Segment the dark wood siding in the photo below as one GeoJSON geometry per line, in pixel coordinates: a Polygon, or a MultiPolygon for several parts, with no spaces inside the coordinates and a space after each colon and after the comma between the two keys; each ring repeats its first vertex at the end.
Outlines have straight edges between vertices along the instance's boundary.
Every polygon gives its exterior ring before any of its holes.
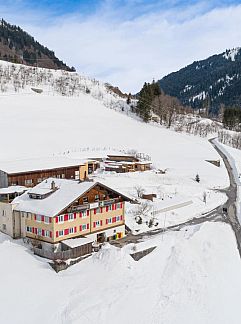
{"type": "Polygon", "coordinates": [[[71,179],[75,179],[75,171],[79,171],[79,166],[70,166],[72,167],[54,168],[56,169],[42,170],[25,172],[10,174],[8,174],[8,185],[19,185],[23,186],[32,187],[36,185],[40,182],[50,177],[59,178],[71,179]],[[28,181],[32,181],[31,183],[28,181]]]}

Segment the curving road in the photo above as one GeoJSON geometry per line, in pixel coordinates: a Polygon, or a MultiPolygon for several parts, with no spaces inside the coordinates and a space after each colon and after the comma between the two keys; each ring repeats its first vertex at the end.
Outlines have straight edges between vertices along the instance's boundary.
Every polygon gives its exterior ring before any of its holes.
{"type": "Polygon", "coordinates": [[[128,233],[124,238],[117,241],[110,242],[114,245],[120,247],[130,243],[137,243],[143,241],[144,239],[170,230],[177,231],[184,227],[188,226],[197,225],[206,222],[224,222],[229,223],[232,228],[236,238],[238,250],[241,258],[241,227],[237,215],[236,203],[237,199],[237,185],[233,171],[232,167],[227,157],[214,142],[215,138],[209,140],[224,162],[227,170],[230,181],[230,184],[228,188],[220,191],[225,193],[228,197],[227,202],[223,205],[221,205],[209,212],[198,218],[194,218],[190,220],[180,224],[167,227],[164,229],[159,229],[146,232],[135,235],[128,233]],[[228,211],[224,213],[224,209],[228,211]]]}
{"type": "Polygon", "coordinates": [[[227,194],[228,199],[225,205],[219,207],[217,210],[220,213],[222,213],[222,207],[227,208],[227,212],[225,216],[226,220],[231,226],[235,234],[238,248],[240,256],[241,258],[241,228],[237,215],[236,200],[237,202],[237,189],[238,183],[237,185],[235,177],[233,173],[233,169],[227,157],[214,142],[215,138],[209,140],[210,142],[223,160],[229,176],[230,181],[230,185],[228,189],[225,190],[226,196],[227,194]]]}

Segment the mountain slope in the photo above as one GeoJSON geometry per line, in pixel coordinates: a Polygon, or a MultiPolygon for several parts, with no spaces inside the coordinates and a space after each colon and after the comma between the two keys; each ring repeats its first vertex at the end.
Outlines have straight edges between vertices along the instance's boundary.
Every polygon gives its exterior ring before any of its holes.
{"type": "Polygon", "coordinates": [[[177,97],[185,105],[189,105],[195,108],[202,108],[208,106],[214,110],[218,109],[222,103],[226,106],[241,105],[241,48],[236,48],[217,55],[212,56],[202,61],[194,62],[186,67],[176,72],[170,74],[158,81],[161,87],[165,93],[177,97]]]}
{"type": "Polygon", "coordinates": [[[5,62],[0,60],[0,96],[6,96],[20,94],[28,95],[33,93],[33,90],[40,90],[45,95],[58,95],[72,97],[78,97],[82,94],[86,94],[102,102],[106,106],[121,111],[128,112],[130,108],[126,103],[126,97],[121,97],[111,89],[108,85],[91,78],[81,75],[75,72],[70,72],[62,70],[56,70],[43,68],[31,67],[20,64],[16,64],[5,62]]]}
{"type": "MultiPolygon", "coordinates": [[[[229,323],[239,323],[239,301],[241,297],[240,261],[234,236],[229,226],[224,223],[208,223],[177,231],[165,231],[158,235],[149,237],[146,242],[141,242],[140,250],[151,247],[157,246],[156,250],[138,262],[132,260],[128,254],[139,249],[139,244],[135,246],[131,244],[122,249],[106,246],[92,256],[62,273],[55,274],[45,259],[34,256],[27,245],[22,246],[21,240],[13,241],[0,232],[1,278],[1,294],[5,297],[0,304],[0,323],[17,323],[32,324],[34,318],[35,323],[57,324],[100,323],[134,323],[163,323],[167,324],[180,323],[229,323]],[[34,296],[33,306],[29,308],[27,317],[23,309],[32,302],[34,296]],[[220,314],[220,300],[225,307],[225,314],[220,314]],[[108,281],[104,279],[108,273],[108,281]]],[[[204,160],[220,158],[217,153],[206,139],[192,136],[143,123],[118,112],[119,98],[107,91],[102,83],[64,71],[54,71],[11,64],[4,62],[2,66],[2,73],[6,76],[1,80],[6,87],[4,93],[0,93],[0,128],[1,148],[0,161],[32,158],[34,156],[69,155],[73,154],[92,158],[106,154],[110,148],[125,151],[132,148],[151,155],[155,167],[168,170],[166,174],[157,174],[153,171],[118,174],[103,172],[95,173],[95,179],[105,183],[112,183],[113,188],[129,193],[137,184],[145,188],[147,193],[160,193],[165,201],[173,201],[179,193],[186,195],[188,201],[194,201],[193,205],[163,214],[162,226],[172,225],[175,218],[182,222],[182,216],[191,218],[207,209],[212,209],[223,201],[224,194],[211,189],[228,187],[228,179],[224,165],[218,168],[204,160]],[[41,95],[30,90],[33,85],[44,90],[41,95]],[[200,184],[193,180],[198,171],[200,178],[200,184]],[[203,192],[207,192],[207,205],[203,201],[203,192]],[[13,88],[16,80],[20,82],[20,87],[13,88]],[[62,96],[61,89],[66,95],[62,96]]],[[[134,218],[133,213],[125,216],[134,218]]]]}
{"type": "Polygon", "coordinates": [[[2,19],[0,23],[0,59],[7,61],[29,65],[42,67],[54,69],[60,69],[70,71],[75,71],[75,69],[69,67],[55,56],[55,53],[42,45],[38,42],[31,36],[19,27],[8,23],[2,19]]]}

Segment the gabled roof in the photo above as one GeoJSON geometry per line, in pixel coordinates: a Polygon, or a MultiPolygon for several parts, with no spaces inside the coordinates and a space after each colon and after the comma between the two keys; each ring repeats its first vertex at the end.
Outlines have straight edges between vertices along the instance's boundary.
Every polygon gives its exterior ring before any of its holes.
{"type": "Polygon", "coordinates": [[[24,193],[24,194],[14,199],[12,203],[15,205],[15,210],[29,212],[34,214],[45,215],[43,216],[53,217],[59,214],[76,200],[85,194],[91,189],[97,185],[99,185],[106,189],[110,190],[118,195],[123,197],[124,200],[132,201],[132,199],[102,184],[98,182],[79,182],[72,180],[62,179],[50,178],[45,180],[36,186],[31,190],[38,192],[47,190],[51,188],[51,184],[54,180],[55,185],[58,189],[56,190],[47,197],[43,199],[34,199],[30,198],[28,193],[24,193]]]}
{"type": "Polygon", "coordinates": [[[28,159],[24,159],[12,161],[0,161],[0,170],[1,170],[9,174],[21,173],[37,171],[54,169],[68,167],[73,167],[83,165],[85,164],[87,160],[79,159],[72,159],[67,157],[59,156],[53,156],[51,157],[36,158],[28,159]]]}
{"type": "Polygon", "coordinates": [[[4,188],[0,188],[0,195],[14,194],[16,193],[20,194],[26,191],[27,191],[28,188],[27,188],[23,186],[11,186],[4,188]]]}

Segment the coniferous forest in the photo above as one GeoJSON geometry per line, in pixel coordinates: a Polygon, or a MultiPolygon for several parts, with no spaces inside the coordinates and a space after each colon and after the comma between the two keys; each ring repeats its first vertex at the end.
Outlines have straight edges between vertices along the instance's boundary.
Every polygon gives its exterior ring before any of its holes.
{"type": "Polygon", "coordinates": [[[3,60],[15,63],[21,63],[33,66],[45,67],[48,68],[61,69],[69,71],[75,71],[74,67],[70,68],[64,62],[60,60],[56,57],[54,52],[50,50],[46,47],[42,45],[26,32],[19,27],[8,23],[5,20],[1,19],[0,24],[0,59],[3,60]]]}
{"type": "Polygon", "coordinates": [[[232,50],[228,50],[221,54],[212,56],[204,60],[195,62],[176,72],[170,74],[159,80],[159,84],[162,90],[167,94],[178,98],[183,105],[190,106],[195,109],[203,109],[208,107],[209,113],[213,115],[217,115],[221,106],[230,107],[232,106],[241,107],[241,48],[237,48],[232,50]]]}

